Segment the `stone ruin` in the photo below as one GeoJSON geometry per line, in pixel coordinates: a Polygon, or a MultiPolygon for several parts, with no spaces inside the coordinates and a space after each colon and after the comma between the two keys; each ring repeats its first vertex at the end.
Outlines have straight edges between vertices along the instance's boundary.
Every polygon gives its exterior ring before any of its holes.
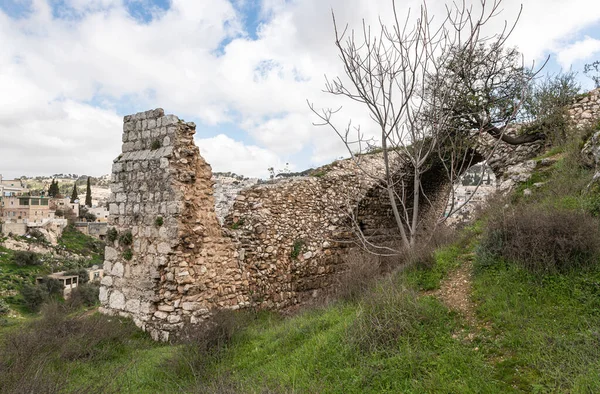
{"type": "MultiPolygon", "coordinates": [[[[361,226],[365,235],[374,240],[385,241],[397,236],[391,208],[383,190],[376,179],[363,176],[353,160],[342,160],[313,171],[310,175],[263,183],[243,178],[213,178],[211,168],[200,155],[194,143],[195,125],[157,109],[124,117],[122,154],[113,162],[109,224],[115,231],[106,249],[103,278],[100,289],[101,313],[130,317],[156,340],[167,340],[186,324],[195,324],[209,318],[214,310],[251,307],[281,309],[326,296],[335,286],[338,276],[345,268],[343,256],[356,240],[352,230],[352,221],[361,226]]],[[[536,155],[543,145],[539,143],[516,147],[503,146],[488,163],[500,178],[510,172],[510,168],[536,155]]],[[[424,185],[432,195],[446,187],[434,168],[425,175],[424,185]]],[[[361,165],[375,172],[384,170],[381,153],[360,156],[361,165]]],[[[575,104],[571,113],[574,118],[589,119],[586,111],[598,110],[598,93],[593,103],[575,104]]],[[[480,150],[485,151],[487,145],[482,142],[480,150]]],[[[399,165],[397,173],[407,170],[399,165]]]]}

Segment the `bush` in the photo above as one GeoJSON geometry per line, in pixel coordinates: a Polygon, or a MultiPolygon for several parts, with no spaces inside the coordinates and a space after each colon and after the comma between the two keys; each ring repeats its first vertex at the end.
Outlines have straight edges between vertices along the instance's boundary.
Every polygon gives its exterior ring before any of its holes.
{"type": "Polygon", "coordinates": [[[96,306],[99,302],[99,285],[88,283],[90,284],[85,284],[79,285],[72,290],[69,300],[67,301],[67,305],[72,309],[77,309],[83,306],[88,307],[96,306]]]}
{"type": "Polygon", "coordinates": [[[338,277],[338,281],[335,292],[336,297],[346,300],[353,300],[357,299],[364,294],[364,292],[373,287],[376,280],[381,273],[381,259],[377,256],[366,252],[354,251],[343,257],[347,267],[344,272],[338,277]]]}
{"type": "Polygon", "coordinates": [[[130,261],[132,259],[133,255],[133,253],[131,249],[128,248],[123,251],[122,256],[125,260],[130,261]]]}
{"type": "Polygon", "coordinates": [[[550,207],[544,208],[537,206],[520,205],[515,208],[495,213],[489,218],[485,232],[478,251],[480,263],[487,264],[492,263],[499,258],[517,263],[529,270],[535,272],[564,272],[595,264],[600,253],[600,234],[598,221],[586,213],[550,207]]]}
{"type": "MultiPolygon", "coordinates": [[[[65,386],[70,380],[72,371],[61,368],[58,372],[54,366],[77,360],[100,362],[112,359],[118,351],[120,345],[129,340],[137,331],[132,322],[100,315],[68,317],[65,307],[57,303],[49,303],[42,308],[41,318],[35,320],[19,329],[7,334],[0,343],[0,393],[58,393],[67,390],[65,386]]],[[[89,387],[76,392],[107,392],[110,382],[89,381],[89,387]]]]}
{"type": "Polygon", "coordinates": [[[367,353],[378,351],[393,351],[398,348],[397,342],[403,338],[409,338],[418,335],[421,327],[433,323],[439,314],[427,304],[426,300],[420,299],[416,292],[390,277],[380,282],[374,290],[365,294],[359,305],[359,314],[348,330],[347,336],[349,343],[362,352],[367,353]]]}
{"type": "Polygon", "coordinates": [[[112,243],[113,242],[117,240],[118,236],[118,231],[113,227],[112,227],[107,230],[107,234],[106,237],[108,241],[112,243]]]}
{"type": "Polygon", "coordinates": [[[155,221],[155,225],[158,227],[162,226],[164,224],[164,220],[162,216],[157,216],[159,217],[156,217],[155,221]]]}
{"type": "Polygon", "coordinates": [[[573,102],[580,90],[580,86],[577,82],[576,77],[576,73],[570,72],[557,74],[553,76],[549,76],[532,86],[531,91],[524,103],[523,110],[534,120],[522,130],[526,133],[540,132],[546,135],[552,143],[561,143],[566,141],[566,132],[569,127],[568,114],[565,107],[573,102]]]}
{"type": "Polygon", "coordinates": [[[119,243],[122,245],[127,246],[131,245],[133,241],[133,237],[131,231],[127,231],[119,236],[119,243]]]}
{"type": "Polygon", "coordinates": [[[10,312],[10,308],[8,304],[4,299],[0,298],[0,316],[3,316],[9,313],[10,312]]]}
{"type": "Polygon", "coordinates": [[[27,284],[21,288],[21,294],[23,298],[25,306],[31,311],[36,312],[40,309],[43,303],[47,300],[48,296],[47,290],[39,286],[27,284]]]}
{"type": "Polygon", "coordinates": [[[35,266],[43,264],[36,253],[28,251],[14,251],[12,259],[14,264],[21,266],[35,266]]]}

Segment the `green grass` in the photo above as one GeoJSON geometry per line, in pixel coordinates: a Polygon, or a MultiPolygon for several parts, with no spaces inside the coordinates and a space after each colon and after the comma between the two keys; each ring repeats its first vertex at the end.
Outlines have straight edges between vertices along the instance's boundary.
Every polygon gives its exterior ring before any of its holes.
{"type": "Polygon", "coordinates": [[[101,241],[77,231],[73,226],[67,226],[58,242],[60,246],[64,247],[69,252],[83,256],[91,257],[90,266],[95,264],[100,266],[103,262],[104,250],[105,243],[101,241]]]}
{"type": "Polygon", "coordinates": [[[495,377],[517,387],[526,392],[600,392],[600,382],[597,378],[600,368],[600,268],[586,273],[579,272],[566,275],[536,276],[514,265],[500,263],[478,271],[475,277],[474,294],[479,306],[480,317],[491,324],[491,333],[481,344],[481,350],[491,358],[502,360],[495,365],[495,377]]]}

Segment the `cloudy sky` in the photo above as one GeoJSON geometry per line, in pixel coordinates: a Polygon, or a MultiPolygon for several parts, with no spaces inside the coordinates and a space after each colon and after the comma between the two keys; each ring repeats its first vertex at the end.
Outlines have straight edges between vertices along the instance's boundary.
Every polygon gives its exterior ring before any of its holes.
{"type": "MultiPolygon", "coordinates": [[[[379,15],[389,15],[391,0],[11,0],[0,0],[0,173],[7,177],[72,173],[98,176],[109,172],[112,160],[120,153],[123,115],[159,107],[197,125],[196,144],[215,171],[230,171],[251,176],[268,176],[267,167],[283,169],[288,162],[290,170],[301,170],[323,164],[344,154],[343,146],[330,130],[312,126],[314,119],[307,107],[306,99],[321,107],[346,105],[339,121],[346,122],[350,115],[367,130],[370,125],[361,108],[322,93],[324,77],[340,75],[340,67],[334,45],[330,9],[335,10],[338,20],[356,26],[362,18],[373,21],[379,15]]],[[[584,64],[600,58],[600,0],[526,0],[519,24],[509,44],[518,46],[530,63],[551,56],[547,71],[570,70],[581,71],[584,64]]],[[[505,0],[499,22],[514,17],[520,5],[519,1],[505,0]]],[[[418,5],[418,1],[397,1],[403,9],[418,5]]],[[[592,88],[592,83],[579,73],[583,88],[592,88]]],[[[432,10],[440,9],[444,2],[430,0],[432,10]]]]}

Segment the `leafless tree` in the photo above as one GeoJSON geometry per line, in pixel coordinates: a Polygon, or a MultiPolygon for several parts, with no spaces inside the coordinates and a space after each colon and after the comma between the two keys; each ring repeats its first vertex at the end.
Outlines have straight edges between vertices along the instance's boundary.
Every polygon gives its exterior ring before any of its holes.
{"type": "MultiPolygon", "coordinates": [[[[363,22],[361,31],[349,30],[347,25],[341,29],[332,11],[336,45],[345,73],[345,78],[326,79],[325,91],[365,105],[378,131],[378,141],[367,139],[361,129],[350,121],[345,128],[338,127],[332,117],[342,109],[316,109],[312,102],[308,105],[320,120],[314,124],[330,126],[344,142],[350,155],[364,175],[376,179],[378,185],[387,192],[403,246],[413,248],[420,232],[422,212],[434,203],[423,187],[423,175],[435,166],[443,168],[448,185],[473,163],[473,138],[484,133],[495,138],[498,143],[520,144],[544,138],[540,135],[512,136],[506,133],[507,127],[516,118],[534,72],[524,67],[522,58],[515,49],[505,49],[506,42],[518,20],[511,24],[504,22],[504,30],[486,36],[484,30],[499,13],[502,0],[481,0],[476,8],[457,1],[447,6],[441,20],[430,15],[427,3],[423,2],[414,19],[410,12],[402,20],[396,6],[396,1],[391,0],[393,22],[387,25],[381,18],[376,29],[363,22]],[[363,166],[363,154],[374,149],[376,143],[380,144],[385,170],[383,175],[363,166]]],[[[359,227],[355,226],[362,243],[369,250],[381,251],[371,247],[359,227]]]]}

